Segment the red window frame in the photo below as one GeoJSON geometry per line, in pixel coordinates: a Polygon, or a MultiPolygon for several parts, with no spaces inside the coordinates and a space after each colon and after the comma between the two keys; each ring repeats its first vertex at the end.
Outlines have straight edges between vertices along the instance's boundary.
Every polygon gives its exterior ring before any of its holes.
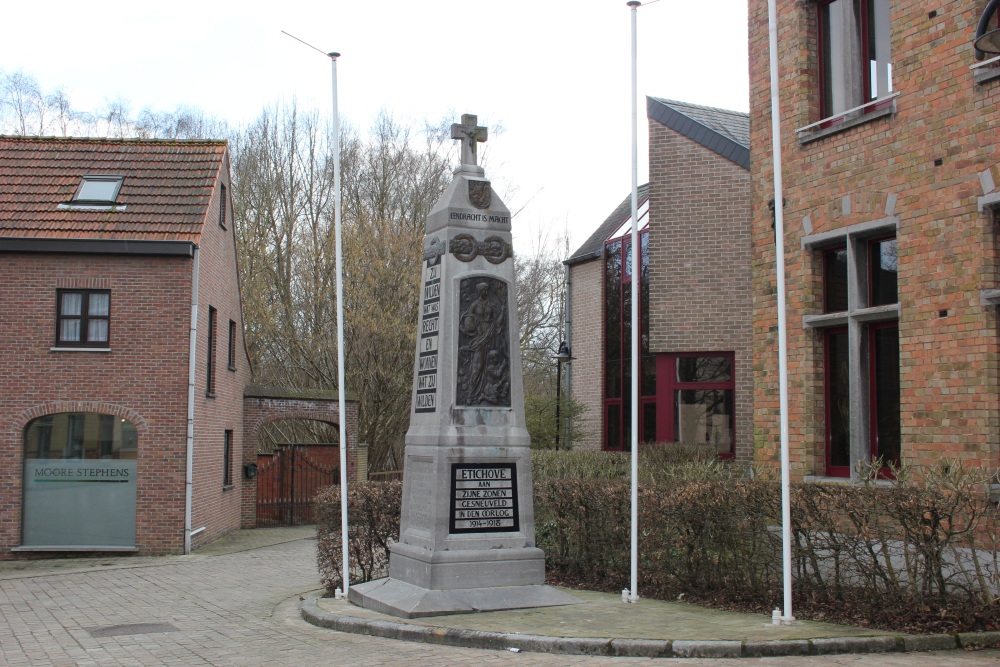
{"type": "MultiPolygon", "coordinates": [[[[849,310],[849,303],[848,307],[840,310],[833,310],[829,308],[830,290],[830,286],[827,281],[829,265],[832,260],[832,257],[835,253],[847,251],[846,243],[823,250],[822,256],[823,266],[823,313],[842,312],[849,310]]],[[[849,289],[847,285],[849,283],[848,270],[846,266],[844,278],[845,283],[844,290],[849,289]]]]}
{"type": "MultiPolygon", "coordinates": [[[[861,71],[862,79],[862,95],[863,103],[871,102],[871,75],[869,63],[871,59],[869,44],[870,32],[871,28],[869,24],[870,4],[875,0],[859,0],[860,4],[859,18],[860,26],[860,44],[861,50],[859,66],[861,71]]],[[[823,9],[837,0],[816,0],[816,23],[818,55],[819,106],[821,118],[826,118],[833,114],[828,110],[826,95],[826,83],[827,77],[825,59],[826,38],[824,34],[823,23],[823,9]]],[[[867,113],[884,108],[892,102],[890,98],[883,102],[867,108],[862,113],[867,113]]],[[[846,117],[842,116],[823,124],[824,128],[833,126],[845,121],[846,117]]]]}
{"type": "MultiPolygon", "coordinates": [[[[603,425],[602,448],[607,451],[630,451],[631,414],[631,409],[626,410],[626,395],[630,390],[630,384],[626,385],[626,379],[631,376],[631,338],[626,336],[626,324],[631,325],[631,313],[625,306],[624,290],[630,290],[634,268],[628,270],[631,253],[631,231],[625,235],[609,239],[605,243],[606,254],[609,246],[620,242],[621,264],[621,278],[618,284],[619,292],[619,336],[621,352],[618,358],[621,387],[621,396],[609,398],[607,394],[607,341],[602,356],[605,362],[602,366],[603,425]],[[618,441],[617,446],[609,443],[613,425],[617,427],[618,441]],[[617,424],[612,423],[612,410],[617,407],[617,424]]],[[[645,417],[645,407],[656,404],[655,381],[653,394],[643,393],[644,359],[650,364],[648,351],[640,350],[639,374],[640,378],[639,420],[639,433],[645,436],[647,429],[645,417]]],[[[640,287],[639,320],[641,330],[646,321],[648,304],[643,304],[643,291],[640,287]]],[[[648,265],[648,229],[639,231],[640,255],[642,246],[646,245],[648,265]]],[[[607,259],[602,274],[602,290],[608,289],[607,259]]],[[[602,310],[607,308],[607,294],[603,293],[602,310]]],[[[607,311],[603,314],[606,327],[607,311]]],[[[642,347],[642,334],[640,330],[640,347],[642,347]]]]}
{"type": "MultiPolygon", "coordinates": [[[[830,351],[832,335],[848,335],[848,327],[835,327],[824,331],[823,341],[824,349],[824,444],[826,471],[826,476],[837,477],[850,477],[851,469],[850,463],[845,466],[832,464],[832,419],[833,421],[831,390],[831,366],[830,351]]],[[[850,426],[848,426],[848,456],[850,459],[850,426]]],[[[850,414],[850,407],[847,412],[850,414]]]]}
{"type": "Polygon", "coordinates": [[[731,351],[701,351],[697,352],[671,353],[656,355],[657,371],[657,394],[655,398],[658,416],[657,421],[657,440],[663,442],[678,442],[674,427],[676,419],[675,408],[675,392],[681,390],[728,390],[733,392],[733,409],[730,418],[730,428],[731,432],[730,451],[726,453],[719,453],[719,460],[734,458],[738,436],[736,428],[736,385],[737,371],[735,361],[735,353],[731,351]],[[697,358],[700,357],[728,357],[730,368],[730,380],[723,382],[682,382],[677,380],[677,360],[681,358],[697,358]]]}
{"type": "MultiPolygon", "coordinates": [[[[879,445],[878,422],[879,413],[877,371],[879,360],[876,345],[876,336],[878,331],[890,329],[896,329],[898,339],[898,321],[873,324],[868,327],[869,373],[869,435],[870,455],[874,460],[878,455],[879,445]]],[[[884,465],[879,472],[879,477],[894,478],[890,465],[884,465]]],[[[893,459],[884,463],[898,466],[900,462],[898,453],[893,459]]]]}
{"type": "MultiPolygon", "coordinates": [[[[865,250],[867,254],[867,271],[868,269],[867,284],[868,288],[867,295],[867,306],[884,305],[889,304],[875,304],[874,258],[875,247],[886,241],[897,240],[897,263],[898,261],[898,241],[895,233],[890,235],[882,236],[867,240],[865,250]]],[[[897,288],[896,302],[898,302],[898,281],[897,288]]],[[[898,265],[897,267],[897,276],[898,274],[898,265]]]]}

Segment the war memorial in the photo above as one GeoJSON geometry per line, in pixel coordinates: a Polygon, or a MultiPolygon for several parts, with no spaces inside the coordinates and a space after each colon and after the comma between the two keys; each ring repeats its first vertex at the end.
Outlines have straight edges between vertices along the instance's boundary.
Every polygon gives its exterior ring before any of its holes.
{"type": "Polygon", "coordinates": [[[405,466],[400,539],[391,549],[389,577],[350,587],[349,600],[357,605],[403,618],[482,611],[571,604],[579,600],[544,584],[544,554],[535,544],[529,435],[525,427],[510,213],[477,163],[477,145],[487,139],[487,128],[478,126],[475,115],[462,115],[462,122],[452,125],[452,138],[461,141],[461,161],[452,181],[427,218],[410,426],[405,439],[405,466]]]}

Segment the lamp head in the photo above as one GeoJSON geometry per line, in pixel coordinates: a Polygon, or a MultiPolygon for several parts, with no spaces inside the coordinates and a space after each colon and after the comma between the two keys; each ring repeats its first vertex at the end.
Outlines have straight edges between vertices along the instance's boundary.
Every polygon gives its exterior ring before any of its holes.
{"type": "Polygon", "coordinates": [[[572,360],[576,358],[572,356],[569,347],[566,341],[562,341],[560,345],[556,356],[552,357],[559,363],[572,360]]]}
{"type": "Polygon", "coordinates": [[[984,34],[975,40],[974,45],[977,50],[987,53],[996,54],[1000,54],[1000,30],[993,30],[984,34]]]}

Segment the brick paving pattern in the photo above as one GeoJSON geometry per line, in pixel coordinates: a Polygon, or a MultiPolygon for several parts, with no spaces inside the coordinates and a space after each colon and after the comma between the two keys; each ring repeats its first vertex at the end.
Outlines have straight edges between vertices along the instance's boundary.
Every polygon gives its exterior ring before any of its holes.
{"type": "MultiPolygon", "coordinates": [[[[717,660],[654,660],[520,653],[446,647],[345,634],[309,625],[300,618],[300,598],[318,589],[315,541],[307,528],[247,530],[191,555],[179,557],[87,559],[0,563],[0,665],[33,665],[474,665],[481,667],[519,665],[625,665],[673,663],[688,665],[719,664],[717,660]]],[[[846,655],[821,657],[753,659],[754,665],[807,665],[821,667],[859,664],[881,666],[1000,665],[1000,650],[954,651],[883,655],[846,655]]],[[[726,660],[725,664],[740,665],[751,660],[726,660]]]]}

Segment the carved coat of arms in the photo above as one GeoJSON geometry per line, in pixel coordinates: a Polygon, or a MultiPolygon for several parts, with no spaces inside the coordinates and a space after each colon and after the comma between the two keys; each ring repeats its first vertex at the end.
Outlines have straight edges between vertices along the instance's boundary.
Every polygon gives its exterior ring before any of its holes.
{"type": "Polygon", "coordinates": [[[478,209],[488,209],[491,204],[491,186],[489,181],[472,180],[468,180],[468,194],[470,203],[478,209]]]}

